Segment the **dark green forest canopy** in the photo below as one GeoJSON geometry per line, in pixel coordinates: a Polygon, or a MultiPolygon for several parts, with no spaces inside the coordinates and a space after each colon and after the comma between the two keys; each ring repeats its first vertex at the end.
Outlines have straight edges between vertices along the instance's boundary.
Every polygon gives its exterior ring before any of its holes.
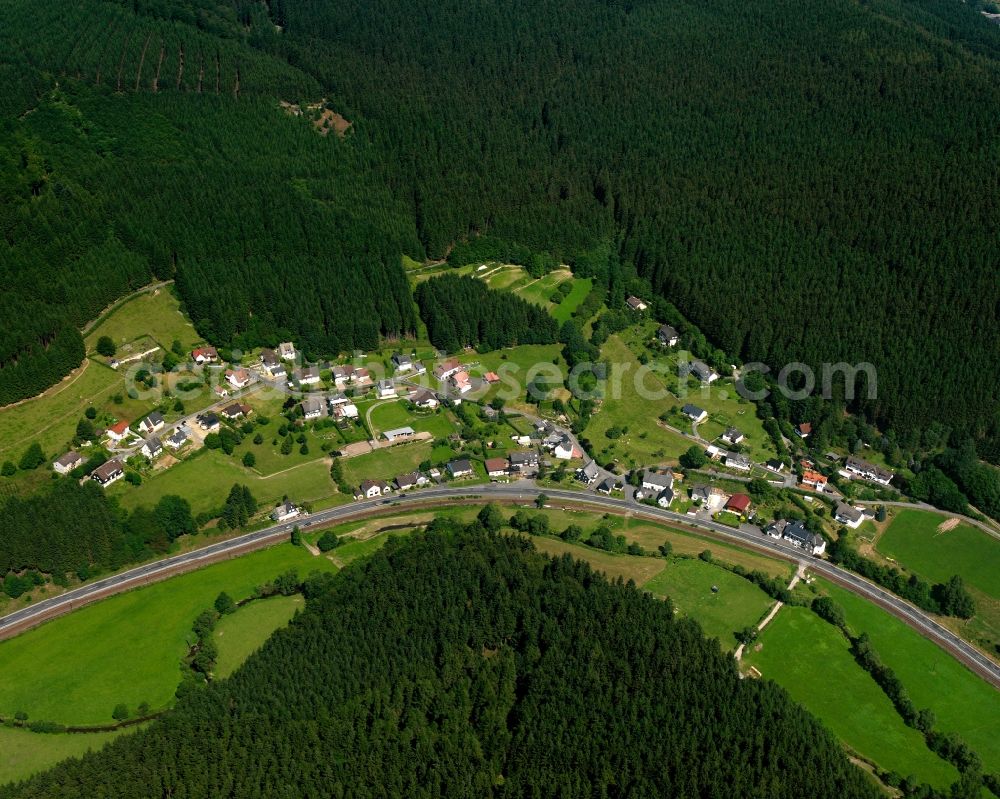
{"type": "Polygon", "coordinates": [[[253,344],[288,332],[323,354],[412,331],[415,321],[397,255],[442,257],[455,242],[484,233],[583,266],[599,278],[637,272],[734,357],[771,363],[871,362],[878,368],[878,400],[858,404],[873,421],[910,433],[935,420],[982,438],[999,436],[994,364],[1000,362],[998,246],[1000,33],[969,4],[940,0],[819,0],[808,7],[786,0],[734,4],[717,0],[545,0],[519,4],[480,0],[368,0],[91,2],[0,0],[1,181],[19,200],[1,210],[8,249],[0,263],[6,294],[0,316],[0,402],[38,389],[80,357],[70,328],[112,297],[149,277],[174,275],[199,329],[216,343],[253,344]],[[281,116],[276,101],[325,99],[354,124],[345,139],[316,136],[306,120],[281,116]]]}
{"type": "Polygon", "coordinates": [[[463,531],[452,521],[437,521],[428,533],[393,542],[367,563],[314,583],[307,608],[231,678],[187,696],[174,712],[144,731],[116,740],[103,752],[70,762],[15,788],[0,789],[0,797],[247,797],[310,796],[401,797],[646,796],[847,799],[880,795],[859,769],[852,767],[829,733],[773,683],[739,679],[732,660],[691,621],[675,619],[671,606],[622,583],[611,584],[578,561],[543,559],[525,539],[490,536],[477,526],[463,531]]]}

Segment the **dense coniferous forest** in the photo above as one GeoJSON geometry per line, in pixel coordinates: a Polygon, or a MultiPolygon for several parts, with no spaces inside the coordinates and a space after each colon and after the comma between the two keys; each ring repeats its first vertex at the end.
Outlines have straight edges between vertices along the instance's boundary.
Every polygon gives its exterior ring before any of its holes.
{"type": "Polygon", "coordinates": [[[739,679],[732,660],[691,621],[675,618],[671,606],[622,583],[613,584],[568,557],[553,561],[537,555],[525,539],[489,535],[477,524],[463,531],[455,522],[438,520],[427,533],[393,542],[368,562],[334,576],[307,580],[308,607],[232,677],[186,695],[175,710],[142,732],[116,740],[104,751],[67,763],[20,786],[0,789],[1,797],[253,797],[298,796],[407,797],[635,796],[875,799],[879,791],[847,759],[829,733],[773,683],[739,679]]]}
{"type": "Polygon", "coordinates": [[[3,204],[0,276],[6,287],[0,317],[0,402],[31,394],[80,356],[71,328],[112,298],[152,276],[175,277],[199,330],[216,344],[248,345],[291,334],[322,355],[414,330],[399,254],[436,258],[485,234],[511,252],[545,253],[611,285],[613,302],[636,281],[674,302],[731,357],[768,363],[872,362],[878,369],[878,397],[852,403],[874,423],[913,436],[933,421],[968,432],[991,458],[1000,452],[995,367],[999,360],[996,220],[1000,193],[1000,145],[994,111],[1000,104],[1000,32],[970,4],[938,0],[818,0],[807,12],[790,0],[734,4],[713,0],[545,0],[524,4],[476,0],[410,1],[92,0],[84,3],[1,0],[0,187],[17,202],[3,204]],[[283,114],[277,102],[325,102],[352,123],[343,137],[317,135],[308,117],[283,114]]]}
{"type": "Polygon", "coordinates": [[[521,344],[546,344],[556,341],[557,324],[554,318],[542,309],[513,294],[489,289],[482,281],[474,278],[446,275],[428,280],[419,285],[415,293],[421,316],[426,325],[430,341],[438,348],[452,353],[466,346],[474,346],[489,351],[521,344]]]}

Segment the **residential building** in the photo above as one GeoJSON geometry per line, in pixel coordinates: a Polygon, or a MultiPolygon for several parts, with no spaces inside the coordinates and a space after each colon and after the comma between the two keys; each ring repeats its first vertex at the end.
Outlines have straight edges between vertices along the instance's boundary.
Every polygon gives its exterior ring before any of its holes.
{"type": "Polygon", "coordinates": [[[316,364],[310,366],[306,366],[296,370],[293,374],[294,382],[302,386],[315,385],[321,383],[320,370],[316,364]]]}
{"type": "Polygon", "coordinates": [[[395,372],[399,373],[410,372],[413,368],[413,362],[410,356],[403,354],[394,354],[391,359],[394,367],[395,372]]]}
{"type": "Polygon", "coordinates": [[[864,520],[864,515],[862,511],[845,503],[838,503],[835,510],[834,517],[836,521],[852,529],[856,529],[861,525],[864,520]]]}
{"type": "Polygon", "coordinates": [[[583,457],[583,452],[579,447],[574,444],[572,439],[567,435],[562,435],[552,449],[552,453],[555,458],[562,460],[566,460],[583,457]]]}
{"type": "Polygon", "coordinates": [[[196,364],[200,365],[217,362],[219,358],[217,350],[213,347],[209,346],[204,346],[192,350],[191,354],[192,358],[196,364]]]}
{"type": "Polygon", "coordinates": [[[357,407],[352,401],[345,404],[336,404],[331,408],[331,412],[334,418],[338,420],[355,419],[359,417],[359,412],[357,407]]]}
{"type": "Polygon", "coordinates": [[[703,409],[692,404],[685,404],[681,409],[683,414],[685,415],[695,423],[699,423],[708,418],[708,413],[703,409]]]}
{"type": "Polygon", "coordinates": [[[785,540],[815,555],[822,555],[825,551],[826,542],[822,536],[809,531],[801,521],[791,521],[784,519],[778,519],[765,529],[765,533],[772,537],[785,540]]]}
{"type": "Polygon", "coordinates": [[[283,522],[301,515],[301,509],[290,502],[287,501],[277,506],[271,513],[270,518],[276,522],[283,522]]]}
{"type": "Polygon", "coordinates": [[[779,459],[770,459],[765,464],[766,468],[777,473],[782,473],[788,469],[788,465],[779,459]]]}
{"type": "Polygon", "coordinates": [[[660,492],[656,499],[656,504],[662,508],[668,508],[673,501],[675,496],[674,489],[668,488],[660,492]]]}
{"type": "Polygon", "coordinates": [[[398,476],[394,479],[398,490],[408,490],[417,487],[424,487],[430,483],[429,477],[418,471],[414,471],[403,475],[398,476]]]}
{"type": "Polygon", "coordinates": [[[385,481],[379,480],[364,480],[360,485],[358,498],[365,498],[370,499],[379,497],[392,492],[392,488],[385,481]]]}
{"type": "Polygon", "coordinates": [[[613,478],[609,477],[601,482],[595,489],[598,492],[603,494],[610,495],[613,490],[620,490],[621,486],[613,478]]]}
{"type": "Polygon", "coordinates": [[[84,457],[75,451],[69,451],[54,461],[52,469],[56,472],[63,475],[67,474],[77,467],[84,463],[84,457]]]}
{"type": "Polygon", "coordinates": [[[494,458],[489,458],[485,460],[485,466],[487,474],[491,478],[507,477],[508,472],[508,461],[504,458],[496,457],[494,458]]]}
{"type": "Polygon", "coordinates": [[[385,379],[378,382],[377,393],[379,399],[387,399],[396,398],[397,394],[395,386],[391,380],[385,379]]]}
{"type": "Polygon", "coordinates": [[[175,430],[172,434],[165,439],[163,443],[168,447],[174,450],[178,449],[186,443],[190,437],[190,430],[186,425],[182,425],[175,430]]]}
{"type": "Polygon", "coordinates": [[[627,305],[632,311],[641,312],[647,310],[648,306],[643,300],[635,296],[629,296],[626,300],[627,305]]]}
{"type": "Polygon", "coordinates": [[[742,471],[749,471],[752,465],[749,456],[739,453],[728,452],[725,456],[724,463],[726,467],[742,471]]]}
{"type": "Polygon", "coordinates": [[[724,510],[743,516],[749,515],[751,507],[751,499],[748,495],[741,493],[737,493],[730,496],[724,507],[724,510]]]}
{"type": "Polygon", "coordinates": [[[196,416],[196,421],[200,429],[207,432],[218,432],[220,425],[219,417],[212,411],[196,416]]]}
{"type": "Polygon", "coordinates": [[[121,420],[110,427],[109,427],[106,433],[107,437],[112,441],[116,443],[121,441],[126,438],[131,434],[130,426],[128,422],[124,420],[121,420]]]}
{"type": "Polygon", "coordinates": [[[472,389],[471,379],[468,373],[462,369],[452,374],[448,379],[449,385],[461,394],[466,393],[472,389]]]}
{"type": "Polygon", "coordinates": [[[845,465],[845,470],[852,475],[867,480],[888,486],[891,482],[894,476],[892,472],[883,468],[870,463],[862,459],[852,455],[847,458],[845,465]]]}
{"type": "Polygon", "coordinates": [[[324,403],[322,397],[312,396],[307,396],[300,402],[300,406],[303,412],[303,419],[310,420],[318,418],[323,415],[324,407],[324,403]]]}
{"type": "Polygon", "coordinates": [[[95,469],[91,474],[91,478],[101,486],[105,487],[124,477],[124,468],[122,463],[119,459],[115,458],[108,461],[95,469]]]}
{"type": "Polygon", "coordinates": [[[448,463],[446,468],[452,478],[457,478],[469,476],[473,475],[473,470],[471,462],[467,459],[458,459],[448,463]]]}
{"type": "Polygon", "coordinates": [[[800,438],[805,439],[810,435],[812,431],[812,427],[811,423],[806,422],[798,425],[796,429],[796,433],[800,438]]]}
{"type": "Polygon", "coordinates": [[[143,455],[151,460],[155,458],[163,452],[163,446],[159,437],[153,436],[145,440],[140,450],[143,455]]]}
{"type": "Polygon", "coordinates": [[[813,471],[807,470],[803,472],[802,483],[807,486],[812,487],[819,491],[824,491],[829,479],[820,473],[813,471]]]}
{"type": "Polygon", "coordinates": [[[576,471],[576,479],[580,482],[586,485],[591,485],[599,479],[601,473],[600,469],[594,460],[590,460],[576,471]]]}
{"type": "Polygon", "coordinates": [[[220,413],[230,421],[234,421],[244,416],[245,415],[247,406],[238,403],[234,403],[221,409],[220,413]]]}
{"type": "Polygon", "coordinates": [[[746,439],[745,438],[744,434],[736,428],[730,427],[722,434],[721,439],[730,446],[736,446],[746,439]]]}
{"type": "Polygon", "coordinates": [[[404,427],[384,431],[382,435],[390,445],[399,443],[408,440],[414,436],[415,432],[412,427],[406,426],[404,427]]]}
{"type": "Polygon", "coordinates": [[[296,351],[292,342],[284,342],[279,344],[278,351],[278,355],[282,360],[293,361],[296,357],[296,351]]]}
{"type": "Polygon", "coordinates": [[[450,358],[438,364],[433,371],[434,375],[438,380],[443,381],[447,379],[456,373],[462,370],[462,365],[457,358],[450,358]]]}
{"type": "Polygon", "coordinates": [[[487,384],[491,385],[499,382],[500,378],[498,374],[492,371],[489,371],[484,374],[483,378],[487,384]]]}
{"type": "Polygon", "coordinates": [[[539,464],[539,453],[535,450],[528,450],[524,451],[514,451],[509,454],[510,472],[518,474],[523,474],[537,471],[539,464]]]}
{"type": "Polygon", "coordinates": [[[662,474],[650,471],[646,471],[642,478],[641,487],[651,492],[658,493],[668,489],[672,489],[674,481],[672,473],[662,474]]]}
{"type": "Polygon", "coordinates": [[[719,374],[701,360],[696,360],[691,363],[690,370],[702,383],[710,384],[719,378],[719,374]]]}
{"type": "Polygon", "coordinates": [[[139,431],[144,434],[156,432],[163,428],[165,423],[163,416],[158,412],[154,411],[141,421],[138,426],[139,431]]]}
{"type": "Polygon", "coordinates": [[[244,388],[249,384],[251,379],[250,374],[246,369],[240,368],[239,369],[226,371],[226,380],[234,389],[239,390],[244,388]]]}
{"type": "Polygon", "coordinates": [[[268,376],[274,380],[283,380],[287,374],[285,367],[274,350],[266,348],[262,350],[260,358],[263,367],[268,376]]]}
{"type": "Polygon", "coordinates": [[[728,495],[721,489],[715,486],[701,485],[696,485],[692,487],[692,500],[697,503],[702,507],[712,512],[722,509],[728,501],[728,495]]]}
{"type": "Polygon", "coordinates": [[[672,326],[664,324],[657,330],[657,338],[664,346],[673,347],[679,342],[679,334],[672,326]]]}
{"type": "Polygon", "coordinates": [[[213,390],[214,394],[219,398],[225,398],[229,396],[229,392],[224,385],[214,385],[213,390]]]}
{"type": "Polygon", "coordinates": [[[440,403],[434,393],[426,389],[422,389],[411,396],[410,401],[417,407],[423,409],[436,409],[440,403]]]}

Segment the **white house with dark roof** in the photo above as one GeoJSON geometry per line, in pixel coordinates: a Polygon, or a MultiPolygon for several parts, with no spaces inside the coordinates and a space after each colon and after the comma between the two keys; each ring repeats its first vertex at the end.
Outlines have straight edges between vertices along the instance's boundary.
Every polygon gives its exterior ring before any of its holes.
{"type": "Polygon", "coordinates": [[[731,446],[739,445],[745,438],[744,434],[741,431],[734,427],[728,427],[721,437],[721,440],[731,446]]]}
{"type": "Polygon", "coordinates": [[[700,360],[694,360],[690,366],[690,370],[693,375],[703,383],[709,384],[720,378],[716,371],[700,360]]]}
{"type": "Polygon", "coordinates": [[[65,475],[77,467],[83,464],[85,459],[78,453],[74,451],[69,451],[57,459],[53,463],[53,469],[56,473],[65,475]]]}
{"type": "Polygon", "coordinates": [[[138,428],[141,433],[146,434],[156,432],[163,428],[165,424],[164,418],[158,411],[154,411],[138,423],[138,428]]]}
{"type": "Polygon", "coordinates": [[[826,543],[823,537],[808,530],[801,521],[791,521],[784,519],[777,519],[764,530],[767,535],[787,541],[815,555],[822,555],[825,551],[826,543]]]}
{"type": "Polygon", "coordinates": [[[847,458],[844,469],[851,475],[887,486],[891,483],[894,475],[891,471],[875,465],[855,456],[852,455],[847,458]]]}
{"type": "Polygon", "coordinates": [[[396,373],[405,373],[413,370],[413,362],[411,357],[405,354],[397,353],[392,356],[392,362],[396,373]]]}
{"type": "Polygon", "coordinates": [[[365,480],[360,483],[358,498],[365,498],[369,499],[376,498],[391,493],[392,489],[387,482],[380,480],[365,480]]]}
{"type": "Polygon", "coordinates": [[[660,326],[657,332],[657,337],[661,344],[668,347],[674,347],[679,341],[679,335],[676,329],[669,325],[664,324],[660,326]]]}
{"type": "Polygon", "coordinates": [[[685,404],[682,408],[682,413],[695,423],[699,423],[708,418],[708,413],[703,409],[692,404],[685,404]]]}
{"type": "Polygon", "coordinates": [[[182,425],[163,441],[164,445],[174,450],[178,449],[186,443],[190,438],[190,430],[186,425],[182,425]]]}
{"type": "Polygon", "coordinates": [[[845,503],[838,503],[835,510],[834,517],[836,521],[852,529],[856,529],[864,522],[864,515],[862,511],[845,503]]]}
{"type": "Polygon", "coordinates": [[[163,452],[163,446],[159,437],[155,436],[152,436],[145,440],[140,450],[143,455],[151,460],[155,458],[163,452]]]}
{"type": "Polygon", "coordinates": [[[293,374],[294,381],[300,385],[314,385],[319,384],[321,380],[319,367],[316,365],[309,365],[296,370],[293,374]]]}
{"type": "Polygon", "coordinates": [[[124,477],[124,467],[122,463],[117,457],[108,461],[95,469],[91,474],[91,479],[103,487],[105,487],[124,477]]]}
{"type": "Polygon", "coordinates": [[[724,457],[724,463],[726,467],[742,471],[749,471],[751,468],[751,460],[747,455],[739,453],[727,452],[724,457]]]}
{"type": "Polygon", "coordinates": [[[286,501],[279,505],[271,512],[270,517],[274,522],[283,522],[301,515],[301,509],[290,502],[286,501]]]}
{"type": "Polygon", "coordinates": [[[643,476],[641,486],[644,489],[653,492],[661,492],[667,489],[672,489],[674,481],[673,473],[661,474],[650,471],[646,471],[643,476]]]}
{"type": "Polygon", "coordinates": [[[279,344],[278,351],[279,356],[282,360],[293,361],[296,357],[296,351],[292,342],[283,342],[279,344]]]}
{"type": "Polygon", "coordinates": [[[324,402],[322,398],[315,396],[307,396],[300,402],[300,406],[303,412],[303,419],[310,420],[319,418],[323,415],[324,407],[324,402]]]}
{"type": "Polygon", "coordinates": [[[600,469],[594,460],[590,460],[576,471],[576,479],[580,482],[586,485],[591,485],[599,479],[601,473],[600,469]]]}
{"type": "Polygon", "coordinates": [[[458,459],[448,463],[446,467],[449,474],[452,478],[457,478],[469,476],[473,475],[473,470],[471,462],[467,459],[458,459]]]}
{"type": "Polygon", "coordinates": [[[396,388],[392,380],[386,379],[378,381],[377,390],[377,395],[379,399],[391,399],[397,397],[397,393],[396,388]]]}
{"type": "Polygon", "coordinates": [[[648,306],[643,300],[631,294],[626,300],[626,304],[632,311],[641,312],[647,310],[648,306]]]}

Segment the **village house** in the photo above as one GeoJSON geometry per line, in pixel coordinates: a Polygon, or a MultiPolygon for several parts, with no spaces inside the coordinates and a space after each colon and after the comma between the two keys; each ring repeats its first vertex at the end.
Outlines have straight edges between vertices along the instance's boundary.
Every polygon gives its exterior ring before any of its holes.
{"type": "Polygon", "coordinates": [[[693,501],[702,507],[712,512],[722,509],[727,502],[729,498],[725,491],[715,486],[703,485],[693,485],[691,495],[693,501]]]}
{"type": "Polygon", "coordinates": [[[398,428],[384,431],[382,435],[390,445],[400,443],[408,440],[414,436],[415,432],[412,427],[406,426],[398,428]]]}
{"type": "Polygon", "coordinates": [[[853,455],[848,457],[845,463],[845,470],[851,475],[887,486],[890,484],[894,476],[892,472],[883,468],[870,463],[853,455]]]}
{"type": "Polygon", "coordinates": [[[121,420],[107,429],[106,434],[111,441],[117,443],[128,437],[131,433],[130,425],[127,421],[121,420]]]}
{"type": "Polygon", "coordinates": [[[812,431],[812,424],[807,422],[799,424],[796,428],[796,433],[800,438],[805,439],[810,435],[812,431]]]}
{"type": "Polygon", "coordinates": [[[708,413],[703,409],[692,404],[685,404],[682,408],[682,413],[695,423],[699,423],[708,418],[708,413]]]}
{"type": "Polygon", "coordinates": [[[191,354],[192,358],[196,364],[200,365],[217,362],[219,358],[217,350],[213,347],[209,346],[204,346],[192,350],[191,354]]]}
{"type": "Polygon", "coordinates": [[[292,342],[284,342],[279,344],[278,351],[278,355],[282,360],[293,361],[296,357],[296,351],[292,342]]]}
{"type": "Polygon", "coordinates": [[[229,396],[229,392],[224,385],[214,385],[213,390],[214,394],[219,398],[225,398],[229,396]]]}
{"type": "Polygon", "coordinates": [[[511,473],[525,475],[537,472],[540,460],[538,452],[534,450],[528,450],[524,451],[514,451],[509,454],[510,469],[511,473]]]}
{"type": "Polygon", "coordinates": [[[471,462],[467,459],[458,459],[448,463],[446,467],[449,474],[453,479],[470,476],[474,473],[471,462]]]}
{"type": "Polygon", "coordinates": [[[770,459],[765,463],[765,467],[770,470],[777,473],[784,473],[788,468],[788,464],[779,459],[770,459]]]}
{"type": "Polygon", "coordinates": [[[575,477],[577,481],[585,485],[589,486],[599,479],[601,473],[600,469],[594,460],[590,460],[576,471],[575,477]]]}
{"type": "Polygon", "coordinates": [[[155,458],[163,452],[163,446],[159,437],[153,436],[145,440],[140,450],[140,453],[151,460],[155,458]]]}
{"type": "Polygon", "coordinates": [[[641,312],[647,310],[648,307],[646,303],[638,297],[630,295],[626,300],[627,305],[632,311],[641,312]]]}
{"type": "Polygon", "coordinates": [[[736,446],[746,439],[745,438],[744,434],[736,428],[732,427],[728,427],[721,437],[722,441],[731,446],[736,446]]]}
{"type": "Polygon", "coordinates": [[[657,337],[661,344],[668,347],[674,347],[679,341],[679,334],[672,326],[664,324],[660,326],[657,332],[657,337]]]}
{"type": "Polygon", "coordinates": [[[737,493],[730,496],[724,507],[724,510],[740,516],[748,516],[751,509],[751,500],[748,495],[741,493],[737,493]]]}
{"type": "Polygon", "coordinates": [[[172,434],[165,439],[163,443],[168,447],[174,450],[178,449],[186,443],[190,437],[190,429],[183,425],[175,430],[172,434]]]}
{"type": "Polygon", "coordinates": [[[273,521],[280,523],[296,517],[300,515],[301,509],[290,502],[286,501],[279,505],[271,512],[270,517],[273,521]]]}
{"type": "Polygon", "coordinates": [[[493,478],[506,477],[508,473],[508,461],[504,458],[497,457],[493,458],[489,458],[485,460],[485,466],[488,477],[493,478]]]}
{"type": "Polygon", "coordinates": [[[84,463],[84,457],[75,451],[69,451],[53,462],[53,469],[56,473],[64,475],[67,474],[77,467],[84,463]]]}
{"type": "Polygon", "coordinates": [[[391,359],[396,373],[403,373],[411,371],[413,368],[413,362],[410,356],[403,354],[394,354],[391,359]]]}
{"type": "Polygon", "coordinates": [[[552,449],[552,453],[555,458],[562,460],[567,460],[583,457],[583,452],[578,446],[574,445],[573,440],[567,435],[563,435],[552,449]]]}
{"type": "Polygon", "coordinates": [[[462,370],[462,365],[457,358],[451,358],[442,362],[435,367],[433,371],[435,377],[440,381],[446,380],[456,373],[462,370]]]}
{"type": "Polygon", "coordinates": [[[234,421],[246,415],[250,407],[239,403],[234,403],[220,410],[220,413],[230,421],[234,421]]]}
{"type": "Polygon", "coordinates": [[[460,370],[451,375],[448,379],[449,385],[461,394],[466,393],[472,389],[471,379],[468,373],[464,370],[460,370]]]}
{"type": "Polygon", "coordinates": [[[217,432],[220,428],[220,422],[218,417],[214,412],[209,412],[196,416],[196,421],[200,429],[207,432],[217,432]]]}
{"type": "Polygon", "coordinates": [[[500,382],[500,377],[497,373],[492,371],[487,371],[483,376],[484,381],[488,384],[492,385],[500,382]]]}
{"type": "Polygon", "coordinates": [[[376,498],[391,493],[392,489],[387,482],[380,480],[363,480],[359,488],[359,493],[356,498],[364,498],[369,499],[376,498]]]}
{"type": "Polygon", "coordinates": [[[324,407],[324,402],[320,397],[312,396],[307,396],[300,402],[300,406],[303,412],[303,419],[310,420],[318,418],[323,415],[324,407]]]}
{"type": "Polygon", "coordinates": [[[622,489],[622,485],[612,478],[608,477],[603,480],[595,489],[598,492],[609,496],[613,491],[622,489]]]}
{"type": "Polygon", "coordinates": [[[391,380],[385,379],[378,382],[377,393],[379,399],[387,399],[396,398],[397,394],[395,386],[391,380]]]}
{"type": "Polygon", "coordinates": [[[665,509],[669,508],[675,497],[675,491],[671,488],[667,488],[659,493],[656,498],[656,502],[658,506],[665,509]]]}
{"type": "Polygon", "coordinates": [[[360,415],[357,406],[352,402],[349,401],[346,403],[331,404],[331,415],[337,420],[357,419],[360,415]]]}
{"type": "Polygon", "coordinates": [[[91,474],[91,478],[101,486],[105,487],[124,477],[124,468],[122,462],[116,458],[108,461],[95,469],[91,474]]]}
{"type": "Polygon", "coordinates": [[[275,380],[284,379],[286,376],[286,369],[274,350],[267,348],[261,350],[260,360],[263,368],[269,377],[275,380]]]}
{"type": "Polygon", "coordinates": [[[673,473],[661,474],[647,470],[643,475],[641,485],[643,489],[653,492],[658,493],[668,489],[672,489],[674,481],[673,473]]]}
{"type": "Polygon", "coordinates": [[[700,360],[694,360],[690,366],[690,372],[699,380],[703,383],[709,384],[720,378],[716,371],[700,360]]]}
{"type": "Polygon", "coordinates": [[[141,433],[146,434],[158,431],[164,427],[165,423],[163,416],[159,412],[153,411],[139,423],[138,428],[141,433]]]}
{"type": "Polygon", "coordinates": [[[864,520],[864,515],[862,511],[845,503],[838,503],[835,510],[834,516],[835,520],[851,529],[856,529],[861,525],[864,520]]]}
{"type": "Polygon", "coordinates": [[[240,368],[239,369],[226,371],[226,379],[233,388],[239,390],[245,388],[250,382],[251,377],[249,373],[246,369],[240,368]]]}
{"type": "Polygon", "coordinates": [[[421,389],[410,397],[410,401],[417,407],[423,409],[434,409],[438,407],[439,402],[436,396],[430,391],[426,389],[421,389]]]}
{"type": "Polygon", "coordinates": [[[821,535],[810,532],[801,521],[791,521],[784,519],[777,519],[765,529],[765,534],[771,537],[788,541],[814,555],[822,555],[825,551],[826,544],[825,540],[821,535]]]}
{"type": "Polygon", "coordinates": [[[306,366],[296,370],[293,374],[294,381],[301,386],[315,385],[321,383],[320,370],[316,364],[311,366],[306,366]]]}
{"type": "Polygon", "coordinates": [[[397,489],[402,491],[411,489],[417,487],[423,487],[430,484],[429,477],[418,471],[408,473],[395,477],[395,482],[397,489]]]}
{"type": "Polygon", "coordinates": [[[747,455],[739,453],[727,452],[724,457],[724,463],[726,467],[741,471],[749,471],[751,468],[751,460],[747,455]]]}
{"type": "Polygon", "coordinates": [[[820,473],[813,471],[807,470],[803,472],[802,483],[807,486],[811,487],[821,492],[824,491],[829,479],[820,473]]]}

